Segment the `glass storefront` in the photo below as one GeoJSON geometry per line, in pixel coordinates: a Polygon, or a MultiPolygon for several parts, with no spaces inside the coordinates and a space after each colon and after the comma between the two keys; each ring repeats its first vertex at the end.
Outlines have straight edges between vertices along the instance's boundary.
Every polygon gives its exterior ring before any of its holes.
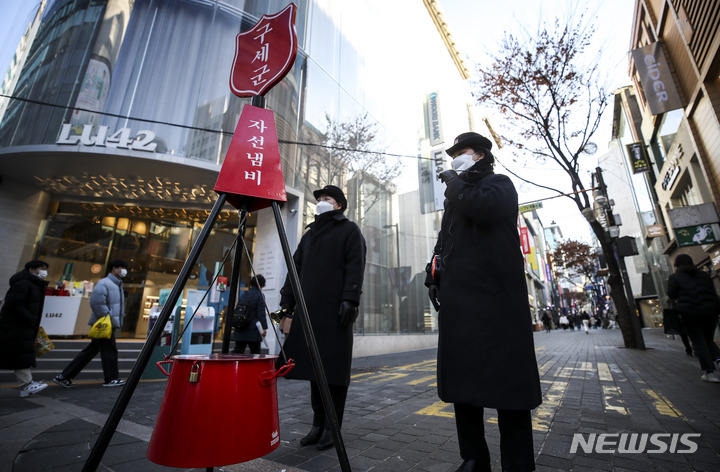
{"type": "MultiPolygon", "coordinates": [[[[281,10],[289,1],[105,0],[49,0],[0,124],[0,148],[23,149],[43,145],[43,159],[75,159],[75,155],[91,156],[97,167],[54,166],[52,175],[31,177],[28,183],[49,192],[52,203],[39,229],[36,255],[50,263],[50,280],[96,281],[106,273],[108,260],[125,259],[131,264],[126,286],[128,297],[124,335],[142,337],[147,329],[147,309],[160,289],[171,286],[204,220],[215,195],[210,185],[197,183],[195,172],[219,171],[242,109],[250,100],[235,97],[227,86],[237,34],[255,24],[261,15],[281,10]],[[173,169],[172,178],[161,175],[143,175],[143,169],[173,169]]],[[[343,187],[349,198],[347,216],[358,223],[368,243],[368,259],[357,334],[421,333],[436,330],[422,283],[424,261],[402,261],[394,186],[352,168],[326,147],[328,126],[347,124],[365,116],[374,127],[373,139],[382,144],[386,134],[384,126],[372,118],[360,79],[364,60],[337,27],[339,19],[328,7],[300,0],[296,22],[300,49],[290,74],[266,95],[266,107],[274,111],[286,186],[305,197],[300,212],[301,230],[314,216],[313,190],[331,183],[343,187]]],[[[202,289],[237,233],[237,215],[232,215],[218,222],[187,287],[202,289]]],[[[263,234],[248,230],[248,247],[263,234]]],[[[244,266],[240,272],[246,283],[250,270],[244,266]]],[[[435,233],[413,235],[420,239],[434,238],[435,233]]]]}

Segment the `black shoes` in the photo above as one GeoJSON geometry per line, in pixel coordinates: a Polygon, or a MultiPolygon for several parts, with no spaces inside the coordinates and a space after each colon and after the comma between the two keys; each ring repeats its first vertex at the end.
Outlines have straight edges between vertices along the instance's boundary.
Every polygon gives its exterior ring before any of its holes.
{"type": "Polygon", "coordinates": [[[317,443],[316,449],[322,451],[330,448],[334,446],[334,440],[332,432],[330,429],[325,429],[322,434],[317,443]]]}
{"type": "Polygon", "coordinates": [[[481,462],[474,460],[465,460],[463,463],[455,472],[487,472],[491,471],[490,465],[488,463],[486,467],[483,467],[481,462]]]}
{"type": "Polygon", "coordinates": [[[321,426],[313,426],[308,434],[300,440],[301,446],[306,446],[316,444],[316,449],[322,451],[330,448],[334,446],[334,441],[332,431],[321,426]]]}
{"type": "Polygon", "coordinates": [[[318,443],[319,440],[323,432],[323,427],[319,426],[312,426],[310,432],[304,437],[300,441],[301,446],[306,446],[318,443]]]}

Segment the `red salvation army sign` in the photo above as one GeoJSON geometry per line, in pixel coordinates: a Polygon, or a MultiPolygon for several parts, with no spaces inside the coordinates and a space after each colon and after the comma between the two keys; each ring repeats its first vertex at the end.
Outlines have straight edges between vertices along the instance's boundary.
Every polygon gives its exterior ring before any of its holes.
{"type": "Polygon", "coordinates": [[[297,33],[295,27],[296,5],[292,2],[283,11],[271,16],[263,16],[257,24],[250,30],[237,35],[235,52],[230,79],[230,88],[234,94],[240,97],[262,96],[271,88],[283,79],[294,63],[297,53],[297,33]]]}
{"type": "Polygon", "coordinates": [[[275,201],[287,201],[274,116],[272,111],[246,104],[243,110],[214,188],[215,192],[228,194],[227,201],[238,209],[244,205],[249,212],[268,207],[275,201]]]}

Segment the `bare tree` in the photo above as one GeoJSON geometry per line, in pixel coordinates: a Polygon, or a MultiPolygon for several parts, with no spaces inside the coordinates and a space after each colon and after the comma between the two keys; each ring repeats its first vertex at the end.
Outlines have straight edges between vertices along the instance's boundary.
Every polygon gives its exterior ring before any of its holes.
{"type": "Polygon", "coordinates": [[[609,93],[598,79],[597,62],[582,63],[594,32],[594,27],[586,25],[582,14],[577,21],[569,20],[564,25],[557,19],[552,27],[541,26],[535,36],[529,35],[521,41],[518,37],[508,34],[500,41],[498,53],[490,55],[490,67],[476,67],[477,76],[473,85],[473,94],[479,103],[498,110],[508,119],[500,133],[504,142],[512,148],[518,161],[533,159],[537,162],[565,172],[568,178],[564,183],[558,182],[558,188],[511,173],[523,181],[561,195],[566,194],[588,220],[607,258],[612,299],[616,309],[625,347],[640,349],[643,345],[641,333],[633,328],[633,320],[623,286],[623,281],[610,234],[592,215],[591,185],[587,188],[581,177],[581,160],[597,148],[591,140],[598,129],[602,115],[608,105],[609,93]]]}
{"type": "MultiPolygon", "coordinates": [[[[395,159],[389,159],[384,149],[378,142],[377,124],[366,113],[346,122],[337,121],[326,114],[326,130],[321,136],[321,144],[326,152],[327,160],[326,175],[329,183],[342,181],[343,174],[347,172],[355,180],[359,189],[363,189],[366,183],[372,183],[374,188],[392,188],[392,181],[401,173],[401,163],[395,159]]],[[[363,210],[359,215],[367,213],[384,195],[381,191],[363,192],[363,210]]]]}

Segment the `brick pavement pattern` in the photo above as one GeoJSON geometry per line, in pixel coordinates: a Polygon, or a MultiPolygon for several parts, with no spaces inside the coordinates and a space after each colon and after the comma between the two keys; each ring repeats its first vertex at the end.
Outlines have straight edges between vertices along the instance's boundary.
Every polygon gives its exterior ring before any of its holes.
{"type": "MultiPolygon", "coordinates": [[[[647,351],[623,349],[619,330],[560,331],[534,333],[544,401],[533,413],[537,471],[720,471],[720,412],[717,405],[720,385],[701,381],[697,358],[686,356],[681,342],[663,335],[660,329],[643,329],[647,351]],[[576,432],[587,440],[592,434],[613,433],[693,433],[697,449],[694,453],[612,453],[586,452],[580,446],[573,455],[570,450],[576,432]]],[[[343,428],[343,438],[353,471],[402,472],[452,472],[460,465],[452,406],[440,402],[436,395],[435,349],[355,359],[343,428]]],[[[52,385],[40,394],[23,399],[17,397],[17,388],[0,386],[0,472],[80,471],[120,389],[102,389],[100,380],[81,382],[77,388],[68,390],[52,385]]],[[[300,471],[341,471],[335,450],[317,451],[313,446],[301,447],[299,441],[312,425],[308,382],[279,379],[278,390],[281,443],[277,450],[258,460],[214,469],[227,472],[300,471]]],[[[138,386],[98,470],[133,472],[183,470],[155,465],[144,457],[165,388],[166,381],[147,381],[138,386]]],[[[486,433],[495,471],[499,471],[499,439],[494,410],[486,410],[486,433]]]]}

